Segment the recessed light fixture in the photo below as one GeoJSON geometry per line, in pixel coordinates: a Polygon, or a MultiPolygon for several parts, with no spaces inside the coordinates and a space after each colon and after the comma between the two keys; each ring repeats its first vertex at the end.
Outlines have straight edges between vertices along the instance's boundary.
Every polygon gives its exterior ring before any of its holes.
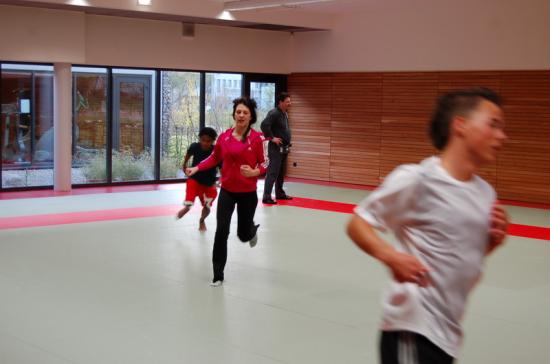
{"type": "Polygon", "coordinates": [[[226,2],[224,6],[224,10],[229,11],[239,11],[261,9],[281,7],[291,7],[301,5],[319,3],[331,1],[335,0],[241,0],[237,1],[235,0],[226,2]]]}
{"type": "Polygon", "coordinates": [[[151,5],[152,1],[153,0],[138,0],[138,5],[149,6],[151,5]]]}
{"type": "Polygon", "coordinates": [[[71,0],[67,2],[71,5],[78,6],[88,6],[90,5],[87,0],[71,0]]]}
{"type": "Polygon", "coordinates": [[[217,16],[217,19],[226,20],[235,20],[235,19],[232,14],[228,11],[225,10],[217,16]]]}

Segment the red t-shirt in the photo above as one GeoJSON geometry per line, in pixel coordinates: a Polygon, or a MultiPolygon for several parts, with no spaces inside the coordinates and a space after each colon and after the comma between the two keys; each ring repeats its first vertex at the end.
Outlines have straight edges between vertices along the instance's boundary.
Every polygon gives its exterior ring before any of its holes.
{"type": "Polygon", "coordinates": [[[223,162],[221,172],[221,187],[226,190],[232,192],[249,192],[256,191],[258,177],[246,177],[242,175],[240,169],[241,165],[249,165],[252,169],[259,168],[261,175],[265,174],[268,163],[264,146],[264,139],[263,134],[251,128],[249,134],[245,141],[239,140],[232,136],[233,128],[227,130],[219,136],[212,154],[198,165],[199,171],[207,170],[214,167],[223,162]]]}

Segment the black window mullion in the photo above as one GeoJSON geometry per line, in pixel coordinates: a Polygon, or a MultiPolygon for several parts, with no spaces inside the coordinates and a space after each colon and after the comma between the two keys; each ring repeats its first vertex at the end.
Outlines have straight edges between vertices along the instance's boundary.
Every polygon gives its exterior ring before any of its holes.
{"type": "Polygon", "coordinates": [[[107,105],[106,122],[106,134],[106,171],[107,183],[110,184],[112,183],[112,155],[113,139],[112,141],[113,133],[113,122],[112,124],[113,116],[113,80],[112,69],[110,66],[107,70],[107,94],[106,101],[107,105]]]}
{"type": "MultiPolygon", "coordinates": [[[[3,189],[3,186],[2,181],[3,181],[2,177],[3,163],[3,156],[2,151],[3,153],[4,132],[4,129],[3,127],[1,131],[0,129],[0,142],[3,144],[0,144],[0,191],[4,190],[3,189]]],[[[3,95],[2,88],[2,64],[0,61],[0,109],[3,101],[1,96],[3,95]]]]}
{"type": "Polygon", "coordinates": [[[160,143],[161,143],[161,92],[161,71],[157,70],[156,69],[155,95],[155,108],[154,112],[155,118],[155,143],[154,154],[155,152],[154,161],[154,173],[156,181],[160,181],[161,177],[160,173],[161,153],[160,143]]]}
{"type": "Polygon", "coordinates": [[[199,101],[200,113],[199,128],[201,129],[205,127],[206,99],[206,73],[201,71],[200,76],[200,91],[199,89],[200,94],[199,101]]]}
{"type": "Polygon", "coordinates": [[[31,98],[30,103],[31,103],[30,107],[31,111],[30,132],[31,137],[30,138],[30,159],[31,167],[34,160],[35,143],[36,123],[36,119],[37,121],[36,115],[37,111],[36,100],[36,74],[33,70],[31,73],[31,98]]]}

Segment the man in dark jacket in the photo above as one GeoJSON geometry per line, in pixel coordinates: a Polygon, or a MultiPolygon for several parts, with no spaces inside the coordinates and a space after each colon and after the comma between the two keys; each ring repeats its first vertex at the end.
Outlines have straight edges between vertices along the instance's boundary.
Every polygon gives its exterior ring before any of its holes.
{"type": "Polygon", "coordinates": [[[286,164],[287,158],[291,144],[291,132],[289,126],[287,111],[291,105],[291,99],[288,93],[283,92],[276,97],[277,107],[271,110],[261,124],[261,129],[266,139],[269,140],[268,147],[268,151],[269,165],[265,180],[263,200],[263,204],[276,204],[271,195],[274,183],[275,185],[275,195],[277,200],[290,200],[292,198],[286,194],[283,188],[284,179],[286,171],[286,164]]]}

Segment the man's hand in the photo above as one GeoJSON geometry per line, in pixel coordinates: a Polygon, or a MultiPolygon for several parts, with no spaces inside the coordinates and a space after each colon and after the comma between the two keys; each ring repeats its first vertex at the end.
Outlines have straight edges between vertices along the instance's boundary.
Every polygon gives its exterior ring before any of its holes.
{"type": "Polygon", "coordinates": [[[283,142],[281,138],[275,137],[274,137],[270,140],[273,142],[277,145],[280,146],[282,143],[283,142]]]}
{"type": "Polygon", "coordinates": [[[507,213],[503,207],[497,201],[493,207],[491,214],[491,226],[489,232],[489,242],[487,250],[487,255],[491,252],[496,248],[501,245],[502,245],[507,235],[507,231],[510,221],[507,213]]]}

